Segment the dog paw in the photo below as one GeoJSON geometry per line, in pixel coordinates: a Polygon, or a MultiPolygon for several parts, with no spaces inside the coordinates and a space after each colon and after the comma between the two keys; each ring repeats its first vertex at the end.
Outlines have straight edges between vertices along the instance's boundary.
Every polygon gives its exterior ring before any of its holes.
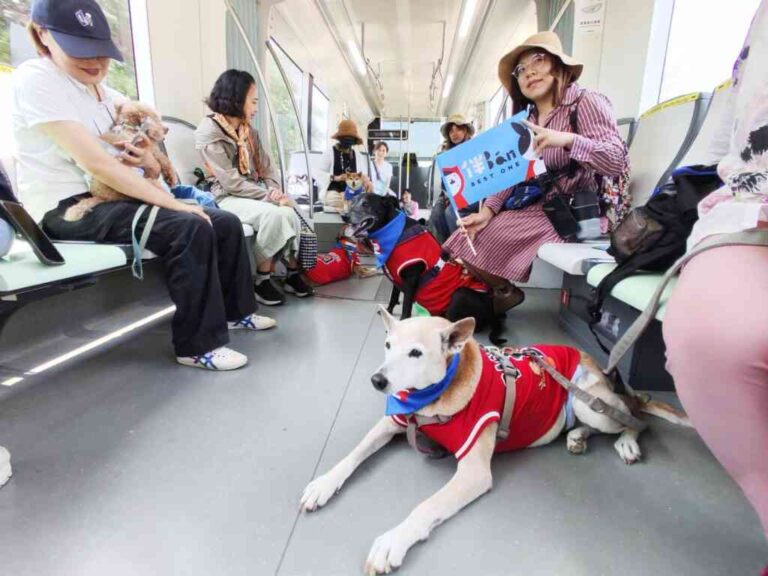
{"type": "Polygon", "coordinates": [[[376,538],[368,556],[363,572],[369,576],[374,576],[380,574],[387,574],[400,567],[408,550],[410,545],[396,528],[376,538]]]}
{"type": "Polygon", "coordinates": [[[614,445],[615,448],[624,463],[630,465],[635,463],[641,459],[642,454],[638,443],[634,438],[623,435],[617,439],[614,445]]]}
{"type": "Polygon", "coordinates": [[[584,454],[587,450],[587,440],[584,436],[578,435],[567,435],[567,449],[570,453],[575,454],[584,454]]]}
{"type": "Polygon", "coordinates": [[[305,512],[312,512],[325,505],[341,488],[340,484],[326,474],[317,478],[308,484],[304,491],[301,500],[301,510],[305,512]]]}

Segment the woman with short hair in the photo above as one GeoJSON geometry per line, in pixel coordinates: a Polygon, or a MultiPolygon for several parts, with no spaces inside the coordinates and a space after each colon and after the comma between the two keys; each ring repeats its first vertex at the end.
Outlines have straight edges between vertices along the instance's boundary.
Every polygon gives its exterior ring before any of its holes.
{"type": "MultiPolygon", "coordinates": [[[[132,220],[143,203],[160,207],[145,246],[161,259],[170,296],[177,308],[172,321],[173,343],[178,363],[211,370],[229,370],[245,366],[248,357],[226,347],[232,329],[261,330],[275,325],[274,320],[255,315],[256,304],[250,282],[248,258],[241,223],[229,213],[180,202],[137,172],[140,168],[147,177],[157,177],[161,170],[150,149],[123,142],[114,156],[99,136],[111,129],[117,116],[116,107],[127,99],[104,85],[111,59],[123,59],[110,37],[109,25],[103,12],[95,0],[37,0],[32,4],[29,31],[40,57],[23,63],[14,73],[14,129],[17,146],[19,195],[25,206],[53,239],[128,244],[132,242],[132,220]],[[76,222],[63,219],[67,209],[89,195],[91,177],[132,199],[100,203],[76,222]],[[89,14],[87,28],[71,14],[89,14]]],[[[141,237],[146,219],[137,224],[135,234],[141,237]]]]}
{"type": "Polygon", "coordinates": [[[309,297],[313,292],[303,279],[295,255],[298,251],[301,225],[292,200],[283,192],[274,172],[269,156],[263,146],[258,132],[251,127],[251,123],[258,110],[258,94],[254,77],[249,72],[231,69],[222,73],[216,81],[206,102],[212,113],[202,120],[195,133],[196,146],[214,179],[211,190],[221,208],[236,215],[242,223],[252,226],[256,233],[253,240],[257,267],[254,289],[258,302],[270,306],[284,304],[285,298],[271,281],[271,274],[276,260],[285,257],[288,274],[283,289],[299,297],[309,297]]]}
{"type": "Polygon", "coordinates": [[[370,170],[373,187],[373,192],[381,196],[397,196],[390,188],[393,172],[393,166],[385,159],[389,152],[389,148],[386,142],[380,141],[374,146],[373,153],[373,159],[371,162],[370,170]]]}
{"type": "MultiPolygon", "coordinates": [[[[555,175],[556,187],[548,196],[560,195],[569,201],[575,191],[590,188],[597,192],[597,177],[618,177],[628,169],[628,156],[626,146],[619,133],[610,102],[603,94],[579,87],[577,82],[584,66],[563,52],[559,37],[551,32],[542,32],[532,36],[501,59],[499,63],[499,78],[511,97],[514,111],[528,110],[528,123],[534,133],[533,148],[543,159],[548,171],[555,175]],[[571,126],[574,115],[577,123],[571,126]]],[[[503,209],[514,192],[513,187],[488,198],[479,212],[462,218],[464,229],[455,232],[444,245],[454,258],[461,259],[467,267],[492,286],[501,310],[509,309],[524,301],[524,293],[511,282],[527,282],[533,261],[541,244],[563,241],[546,215],[540,202],[518,209],[503,209]],[[471,250],[466,234],[473,240],[476,254],[471,250]]]]}

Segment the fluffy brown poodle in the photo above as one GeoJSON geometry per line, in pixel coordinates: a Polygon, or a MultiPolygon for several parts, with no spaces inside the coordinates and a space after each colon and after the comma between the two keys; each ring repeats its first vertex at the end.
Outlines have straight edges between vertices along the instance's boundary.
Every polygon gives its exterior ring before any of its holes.
{"type": "MultiPolygon", "coordinates": [[[[152,154],[160,165],[162,178],[170,188],[178,184],[175,170],[167,156],[161,152],[159,145],[164,139],[168,129],[162,122],[157,113],[150,107],[141,103],[129,101],[116,108],[117,118],[110,131],[102,135],[101,139],[113,146],[121,143],[130,142],[138,147],[143,148],[151,147],[152,154]]],[[[131,199],[104,183],[94,179],[91,184],[91,197],[84,199],[72,206],[65,212],[64,219],[68,221],[78,221],[100,203],[131,199]]],[[[150,180],[154,185],[165,191],[158,180],[150,180]]]]}

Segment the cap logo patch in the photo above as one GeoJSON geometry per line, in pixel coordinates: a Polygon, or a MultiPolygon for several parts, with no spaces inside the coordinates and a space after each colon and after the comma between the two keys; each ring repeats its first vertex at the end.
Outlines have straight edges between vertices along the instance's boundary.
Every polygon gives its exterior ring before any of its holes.
{"type": "Polygon", "coordinates": [[[91,13],[85,12],[82,9],[77,11],[75,15],[79,23],[84,27],[94,27],[93,19],[91,13]]]}

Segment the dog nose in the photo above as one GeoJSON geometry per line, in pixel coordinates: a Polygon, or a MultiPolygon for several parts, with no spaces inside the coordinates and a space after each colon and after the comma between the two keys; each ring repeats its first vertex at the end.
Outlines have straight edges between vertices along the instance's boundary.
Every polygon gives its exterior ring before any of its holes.
{"type": "Polygon", "coordinates": [[[382,391],[387,387],[389,383],[387,378],[381,372],[377,372],[371,377],[371,381],[373,385],[377,390],[382,391]]]}

